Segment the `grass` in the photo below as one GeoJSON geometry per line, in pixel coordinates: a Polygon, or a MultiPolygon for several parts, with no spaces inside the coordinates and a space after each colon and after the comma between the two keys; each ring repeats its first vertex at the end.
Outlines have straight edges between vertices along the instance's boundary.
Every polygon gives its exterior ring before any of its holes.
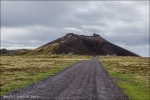
{"type": "Polygon", "coordinates": [[[61,71],[67,67],[77,62],[82,60],[89,59],[89,56],[84,56],[66,55],[39,55],[37,56],[1,56],[0,71],[1,78],[0,87],[0,96],[17,89],[22,88],[29,85],[33,83],[41,80],[47,77],[55,74],[61,71]]]}
{"type": "Polygon", "coordinates": [[[139,57],[114,57],[108,56],[110,57],[104,56],[106,57],[102,56],[104,57],[99,57],[99,58],[102,63],[113,77],[114,79],[117,83],[124,91],[129,97],[132,100],[149,100],[150,98],[149,92],[150,94],[149,87],[149,68],[150,70],[149,63],[149,58],[139,57]]]}
{"type": "Polygon", "coordinates": [[[34,50],[31,50],[27,53],[25,53],[23,54],[31,56],[36,55],[41,55],[45,54],[43,55],[52,54],[53,50],[57,48],[59,45],[60,44],[54,43],[56,44],[49,45],[43,48],[42,47],[34,50]]]}
{"type": "MultiPolygon", "coordinates": [[[[63,70],[69,66],[79,61],[88,59],[92,58],[89,56],[69,55],[61,54],[63,55],[58,55],[52,54],[54,55],[43,55],[23,56],[1,56],[0,71],[1,76],[0,89],[0,94],[1,96],[7,93],[29,85],[33,83],[55,74],[63,70]]],[[[104,56],[100,56],[99,58],[102,63],[113,77],[114,79],[117,83],[124,91],[130,98],[132,100],[149,100],[149,58],[139,57],[118,57],[104,56]]]]}

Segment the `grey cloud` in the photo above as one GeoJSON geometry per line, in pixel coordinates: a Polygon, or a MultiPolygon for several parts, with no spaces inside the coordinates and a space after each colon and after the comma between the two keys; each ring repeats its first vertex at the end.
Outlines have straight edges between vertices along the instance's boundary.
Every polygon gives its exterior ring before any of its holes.
{"type": "Polygon", "coordinates": [[[18,45],[19,43],[22,44],[20,43],[26,44],[24,43],[28,44],[28,43],[30,44],[31,43],[32,45],[32,41],[37,41],[37,46],[39,46],[43,45],[43,44],[51,41],[58,38],[59,37],[65,34],[66,33],[62,31],[54,28],[52,28],[41,26],[30,26],[26,27],[22,27],[18,28],[12,27],[6,28],[8,27],[3,28],[5,27],[2,27],[2,33],[6,33],[1,35],[2,38],[1,39],[3,44],[3,41],[11,44],[16,44],[18,41],[18,45]]]}
{"type": "Polygon", "coordinates": [[[116,36],[110,36],[112,37],[106,36],[105,38],[110,41],[114,43],[121,43],[128,46],[132,46],[145,45],[149,45],[149,37],[148,36],[144,36],[143,34],[143,36],[139,36],[137,37],[133,35],[125,35],[121,34],[116,36]]]}
{"type": "Polygon", "coordinates": [[[37,47],[60,37],[64,35],[69,32],[73,32],[79,34],[91,35],[92,33],[96,33],[100,34],[109,41],[115,43],[120,43],[126,45],[127,48],[149,44],[149,8],[148,1],[1,1],[1,21],[2,45],[6,47],[12,46],[15,44],[17,47],[17,43],[21,48],[21,45],[33,47],[37,47]],[[6,29],[5,31],[2,29],[6,29]],[[12,44],[10,45],[8,46],[8,44],[12,44]]]}
{"type": "Polygon", "coordinates": [[[69,24],[64,22],[68,20],[72,20],[71,19],[73,12],[74,8],[78,5],[74,2],[70,2],[62,1],[63,2],[58,1],[54,2],[55,1],[47,1],[43,2],[39,1],[20,1],[22,2],[13,1],[8,3],[7,0],[5,3],[3,0],[2,4],[2,8],[1,12],[2,16],[2,26],[9,26],[32,25],[42,25],[55,26],[59,27],[60,25],[69,24]]]}
{"type": "Polygon", "coordinates": [[[96,23],[94,22],[105,20],[103,21],[119,20],[128,21],[126,22],[136,21],[140,19],[140,17],[138,13],[137,13],[138,11],[132,6],[127,5],[118,3],[119,2],[97,2],[97,5],[93,5],[99,7],[95,10],[94,8],[94,10],[89,8],[89,10],[88,8],[89,13],[79,13],[77,14],[77,18],[84,20],[86,21],[84,22],[91,22],[96,23]]]}

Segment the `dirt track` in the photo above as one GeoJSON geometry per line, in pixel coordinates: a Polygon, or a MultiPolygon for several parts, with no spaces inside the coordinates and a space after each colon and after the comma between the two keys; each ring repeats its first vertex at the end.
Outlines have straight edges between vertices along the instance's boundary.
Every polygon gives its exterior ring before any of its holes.
{"type": "Polygon", "coordinates": [[[75,64],[61,72],[56,75],[47,78],[37,83],[35,83],[29,86],[24,88],[17,91],[14,91],[2,97],[3,99],[8,100],[25,100],[23,99],[30,100],[128,100],[128,96],[124,94],[120,88],[114,83],[111,77],[101,64],[95,56],[92,60],[79,62],[80,63],[75,64]]]}

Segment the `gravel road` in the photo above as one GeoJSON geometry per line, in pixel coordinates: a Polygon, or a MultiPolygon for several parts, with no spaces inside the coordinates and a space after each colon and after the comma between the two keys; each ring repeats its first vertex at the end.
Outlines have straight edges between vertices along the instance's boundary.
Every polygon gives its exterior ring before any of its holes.
{"type": "Polygon", "coordinates": [[[122,89],[118,87],[114,81],[113,82],[112,78],[95,56],[92,60],[88,60],[79,62],[69,67],[63,71],[55,75],[42,80],[43,81],[38,82],[26,87],[16,91],[14,91],[2,97],[1,98],[1,99],[8,100],[127,100],[129,99],[127,95],[123,93],[122,89]]]}

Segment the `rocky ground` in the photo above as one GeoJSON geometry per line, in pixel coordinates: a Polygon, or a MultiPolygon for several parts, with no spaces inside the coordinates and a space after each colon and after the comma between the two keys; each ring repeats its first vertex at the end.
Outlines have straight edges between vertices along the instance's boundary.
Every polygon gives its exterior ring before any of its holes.
{"type": "Polygon", "coordinates": [[[8,94],[1,97],[1,99],[8,100],[55,100],[127,100],[129,99],[127,95],[123,93],[122,89],[120,89],[112,79],[111,77],[95,56],[92,60],[88,60],[79,62],[69,67],[56,75],[52,76],[42,80],[42,81],[35,83],[29,86],[16,91],[14,91],[8,94]]]}

